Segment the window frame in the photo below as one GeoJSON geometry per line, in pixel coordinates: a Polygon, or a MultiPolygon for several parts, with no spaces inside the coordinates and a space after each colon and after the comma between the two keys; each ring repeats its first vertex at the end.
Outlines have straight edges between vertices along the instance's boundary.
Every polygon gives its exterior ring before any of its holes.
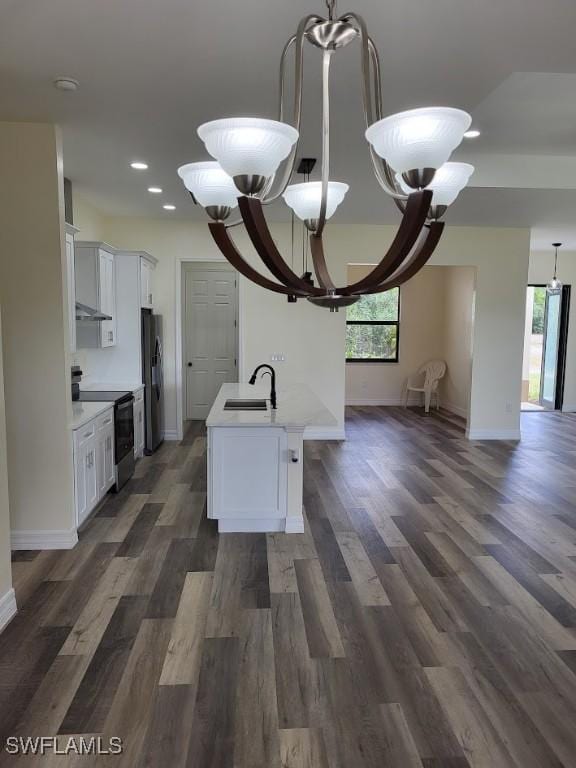
{"type": "MultiPolygon", "coordinates": [[[[394,358],[345,358],[345,363],[362,363],[399,364],[400,330],[401,298],[401,288],[397,285],[398,295],[398,302],[397,319],[393,321],[389,320],[346,320],[346,329],[348,326],[363,325],[388,326],[396,326],[396,349],[394,358]]],[[[388,290],[395,290],[394,287],[388,290]]]]}

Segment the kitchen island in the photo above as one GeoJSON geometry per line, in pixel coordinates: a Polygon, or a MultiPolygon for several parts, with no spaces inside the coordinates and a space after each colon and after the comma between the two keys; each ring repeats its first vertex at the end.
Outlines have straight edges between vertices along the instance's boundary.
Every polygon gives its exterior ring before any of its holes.
{"type": "Polygon", "coordinates": [[[304,383],[278,390],[276,410],[271,409],[268,390],[263,385],[253,386],[246,384],[223,384],[206,421],[208,436],[208,517],[218,520],[219,532],[275,532],[302,533],[304,529],[302,504],[303,482],[303,445],[306,427],[330,427],[336,425],[336,418],[304,383]],[[266,399],[266,410],[226,410],[226,400],[266,399]]]}

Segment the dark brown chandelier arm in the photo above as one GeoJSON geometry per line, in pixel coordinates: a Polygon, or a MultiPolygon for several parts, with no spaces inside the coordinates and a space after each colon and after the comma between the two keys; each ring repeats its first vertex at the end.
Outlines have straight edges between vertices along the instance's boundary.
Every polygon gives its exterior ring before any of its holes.
{"type": "Polygon", "coordinates": [[[422,244],[414,252],[407,262],[384,282],[369,289],[363,290],[361,294],[379,293],[399,286],[411,279],[429,260],[437,246],[443,232],[444,226],[444,222],[433,221],[428,227],[428,232],[422,244]]]}
{"type": "Polygon", "coordinates": [[[292,271],[279,252],[270,233],[263,211],[261,202],[256,198],[243,197],[238,198],[240,211],[247,231],[256,250],[265,265],[275,277],[290,289],[292,293],[299,292],[308,295],[320,295],[324,293],[323,289],[312,286],[292,271]]]}
{"type": "Polygon", "coordinates": [[[384,281],[396,270],[409,254],[416,242],[426,221],[432,197],[432,190],[422,190],[413,193],[409,196],[402,222],[388,251],[379,264],[364,278],[351,285],[341,289],[343,294],[362,293],[365,288],[369,288],[384,281]]]}
{"type": "Polygon", "coordinates": [[[335,285],[330,276],[327,266],[324,251],[322,237],[312,234],[310,236],[311,253],[315,271],[319,284],[323,289],[330,290],[334,289],[335,285]]]}
{"type": "Polygon", "coordinates": [[[235,245],[229,235],[226,226],[221,222],[210,222],[208,226],[215,242],[221,252],[230,264],[240,273],[247,278],[261,287],[279,293],[286,295],[297,295],[301,297],[311,295],[310,290],[304,291],[292,289],[274,282],[270,280],[251,267],[244,259],[238,251],[235,245]]]}

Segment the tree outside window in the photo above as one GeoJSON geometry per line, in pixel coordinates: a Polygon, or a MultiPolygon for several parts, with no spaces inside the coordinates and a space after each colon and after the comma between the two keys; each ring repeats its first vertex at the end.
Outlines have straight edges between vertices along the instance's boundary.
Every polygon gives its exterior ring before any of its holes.
{"type": "Polygon", "coordinates": [[[400,288],[395,288],[382,293],[362,296],[358,302],[347,308],[346,349],[346,362],[398,362],[400,288]]]}

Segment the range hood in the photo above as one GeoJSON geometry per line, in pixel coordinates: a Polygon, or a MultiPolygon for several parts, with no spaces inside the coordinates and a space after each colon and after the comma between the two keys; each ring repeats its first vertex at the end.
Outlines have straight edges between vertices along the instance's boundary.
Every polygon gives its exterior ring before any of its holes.
{"type": "Polygon", "coordinates": [[[99,321],[112,320],[112,317],[82,303],[76,301],[75,305],[76,313],[76,320],[93,321],[99,321]]]}

